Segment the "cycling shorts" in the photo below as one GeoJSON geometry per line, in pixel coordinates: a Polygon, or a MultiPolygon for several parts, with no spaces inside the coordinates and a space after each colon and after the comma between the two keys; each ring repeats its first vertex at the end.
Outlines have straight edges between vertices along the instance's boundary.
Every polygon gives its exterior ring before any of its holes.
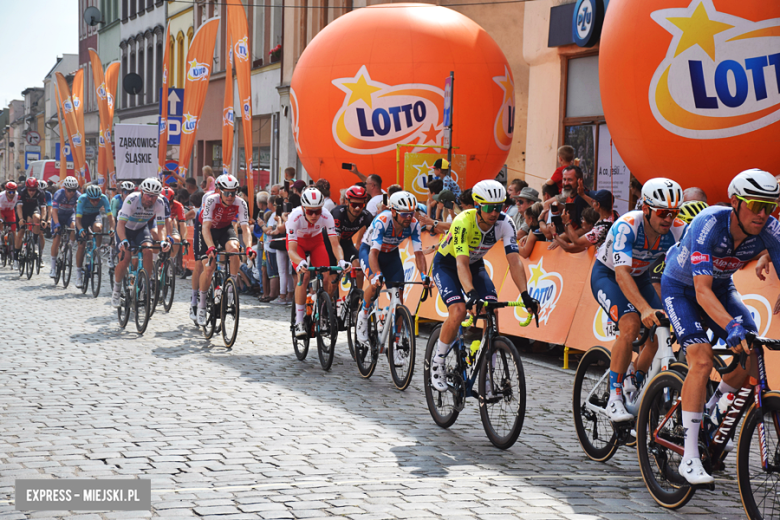
{"type": "Polygon", "coordinates": [[[22,218],[26,221],[27,221],[34,215],[38,215],[40,218],[40,208],[36,206],[36,207],[31,208],[25,207],[23,204],[22,209],[22,218]]]}
{"type": "Polygon", "coordinates": [[[67,211],[59,210],[57,215],[60,226],[69,227],[73,226],[75,222],[75,211],[67,211]]]}
{"type": "MultiPolygon", "coordinates": [[[[434,258],[432,270],[434,281],[439,291],[441,299],[447,307],[457,303],[465,303],[462,286],[457,273],[457,265],[447,259],[441,253],[437,252],[434,258]]],[[[472,283],[480,298],[487,301],[497,301],[497,295],[495,287],[486,270],[484,260],[480,259],[468,265],[472,276],[472,283]]]]}
{"type": "MultiPolygon", "coordinates": [[[[380,271],[386,283],[393,283],[400,284],[405,282],[404,270],[399,251],[396,249],[386,252],[379,252],[378,261],[380,271]]],[[[371,270],[369,263],[369,255],[371,248],[369,244],[362,243],[359,252],[359,258],[361,267],[368,279],[371,279],[375,273],[371,270]]]]}
{"type": "MultiPolygon", "coordinates": [[[[335,265],[335,256],[332,260],[329,246],[330,242],[326,239],[324,235],[320,234],[315,236],[307,237],[299,236],[295,242],[297,242],[297,252],[300,257],[305,259],[309,256],[309,266],[314,267],[326,267],[331,265],[335,265]]],[[[291,260],[295,272],[299,266],[291,260]]],[[[286,239],[287,250],[289,251],[290,241],[286,239]]]]}
{"type": "Polygon", "coordinates": [[[11,231],[16,231],[16,213],[14,209],[10,209],[6,210],[0,210],[0,219],[2,219],[6,225],[10,226],[11,231]]]}
{"type": "MultiPolygon", "coordinates": [[[[674,328],[678,343],[684,351],[690,345],[700,343],[712,344],[706,333],[706,328],[710,329],[715,337],[725,340],[727,336],[726,332],[706,315],[697,302],[695,288],[678,281],[668,276],[662,276],[662,293],[664,297],[664,308],[674,328]]],[[[746,331],[755,333],[757,328],[750,312],[744,304],[732,281],[731,283],[718,289],[713,288],[714,294],[730,316],[739,320],[741,317],[742,325],[746,331]]]]}
{"type": "Polygon", "coordinates": [[[339,242],[343,252],[344,256],[344,260],[351,263],[354,260],[359,259],[359,253],[354,243],[351,239],[343,240],[339,242]]]}
{"type": "MultiPolygon", "coordinates": [[[[137,248],[146,243],[151,244],[153,241],[151,234],[147,227],[143,227],[137,230],[125,229],[125,234],[131,248],[137,248]]],[[[118,234],[115,234],[117,246],[121,243],[118,234]]]]}
{"type": "MultiPolygon", "coordinates": [[[[231,225],[221,228],[212,228],[210,229],[212,241],[217,249],[224,249],[229,240],[238,240],[237,236],[233,227],[231,225]]],[[[207,256],[206,252],[209,247],[206,243],[203,237],[203,229],[202,226],[198,229],[198,240],[199,244],[197,260],[204,260],[207,256]]]]}
{"type": "Polygon", "coordinates": [[[98,212],[94,214],[82,215],[81,220],[81,228],[84,229],[90,228],[95,222],[100,215],[98,212]]]}
{"type": "MultiPolygon", "coordinates": [[[[591,274],[591,288],[594,298],[609,316],[613,322],[617,324],[622,316],[631,312],[639,314],[639,312],[624,295],[617,282],[614,271],[599,261],[595,261],[591,274]]],[[[662,309],[662,304],[652,284],[649,273],[646,271],[633,278],[642,296],[653,309],[662,309]]]]}

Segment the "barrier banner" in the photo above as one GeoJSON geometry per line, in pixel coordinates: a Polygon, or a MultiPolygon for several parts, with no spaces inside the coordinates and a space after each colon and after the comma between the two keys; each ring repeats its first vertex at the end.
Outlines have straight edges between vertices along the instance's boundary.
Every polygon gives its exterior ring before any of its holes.
{"type": "Polygon", "coordinates": [[[67,175],[67,162],[65,158],[65,135],[66,131],[62,121],[61,108],[61,102],[58,89],[55,89],[57,112],[58,129],[60,141],[59,146],[60,144],[59,150],[62,151],[59,163],[60,175],[60,185],[67,175]]]}
{"type": "Polygon", "coordinates": [[[593,296],[590,281],[590,271],[595,260],[595,255],[591,260],[581,295],[578,301],[576,311],[568,332],[568,336],[565,345],[575,350],[586,351],[597,344],[610,350],[616,337],[616,327],[608,313],[604,311],[593,296]]]}
{"type": "MultiPolygon", "coordinates": [[[[406,153],[404,156],[404,165],[403,182],[404,190],[414,194],[418,199],[427,200],[429,195],[429,191],[427,185],[428,176],[433,174],[432,166],[437,159],[446,159],[446,154],[416,153],[406,153]]],[[[462,190],[465,189],[465,176],[467,160],[467,156],[463,154],[452,154],[450,176],[455,180],[462,190]]]]}
{"type": "Polygon", "coordinates": [[[187,70],[184,89],[182,129],[178,167],[178,172],[172,173],[178,181],[183,183],[188,173],[190,158],[211,75],[214,50],[219,22],[219,18],[212,18],[201,25],[195,33],[190,47],[187,54],[187,70]]]}
{"type": "Polygon", "coordinates": [[[104,194],[109,186],[108,180],[114,173],[114,165],[113,154],[111,150],[112,145],[111,141],[112,125],[113,121],[109,119],[108,105],[107,101],[107,90],[101,61],[96,51],[90,48],[89,51],[92,67],[99,114],[99,154],[98,167],[99,183],[104,194]]]}
{"type": "Polygon", "coordinates": [[[233,91],[233,52],[230,43],[229,33],[226,37],[226,46],[229,50],[228,55],[228,62],[226,68],[225,88],[222,118],[222,152],[223,174],[229,174],[232,157],[233,146],[234,126],[233,91]]]}
{"type": "MultiPolygon", "coordinates": [[[[86,137],[84,125],[84,108],[83,104],[84,96],[84,68],[79,68],[75,73],[72,85],[72,99],[76,124],[78,132],[81,136],[80,143],[77,147],[81,148],[82,165],[86,166],[86,137]]],[[[81,173],[82,177],[86,180],[85,173],[81,173]]]]}
{"type": "Polygon", "coordinates": [[[157,178],[157,169],[156,160],[158,148],[158,132],[156,126],[141,124],[136,125],[130,124],[117,124],[116,128],[117,156],[117,178],[121,180],[136,179],[145,179],[151,177],[157,178]]]}
{"type": "Polygon", "coordinates": [[[250,198],[254,196],[254,184],[252,163],[253,155],[252,132],[252,109],[250,44],[248,36],[248,28],[245,8],[240,0],[226,0],[228,34],[233,44],[241,117],[243,128],[244,144],[247,178],[247,187],[250,198]]]}
{"type": "Polygon", "coordinates": [[[158,163],[158,176],[166,169],[165,165],[167,152],[168,130],[168,81],[170,58],[170,46],[168,42],[170,42],[170,21],[166,29],[166,35],[163,41],[162,84],[161,97],[161,113],[159,123],[158,163]]]}
{"type": "Polygon", "coordinates": [[[85,167],[84,150],[81,146],[83,143],[83,135],[78,131],[74,111],[74,105],[66,79],[60,72],[55,72],[57,86],[61,103],[65,127],[71,148],[71,152],[74,160],[74,169],[80,185],[83,185],[85,181],[85,167]]]}

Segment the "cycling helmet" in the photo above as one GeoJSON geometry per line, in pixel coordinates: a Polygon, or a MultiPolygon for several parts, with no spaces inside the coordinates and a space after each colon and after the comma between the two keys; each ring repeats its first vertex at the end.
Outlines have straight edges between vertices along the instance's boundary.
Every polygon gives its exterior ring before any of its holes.
{"type": "Polygon", "coordinates": [[[131,181],[123,181],[120,185],[120,189],[124,191],[134,191],[136,188],[135,184],[131,181]]]}
{"type": "Polygon", "coordinates": [[[6,191],[13,191],[17,189],[17,184],[11,181],[10,181],[6,183],[5,188],[6,191]]]}
{"type": "Polygon", "coordinates": [[[401,191],[393,194],[389,200],[389,206],[397,211],[410,212],[417,209],[417,201],[414,195],[405,191],[401,191]]]}
{"type": "Polygon", "coordinates": [[[696,215],[704,209],[708,207],[708,204],[702,201],[688,201],[683,203],[680,207],[680,212],[677,217],[686,223],[690,223],[696,215]]]}
{"type": "Polygon", "coordinates": [[[26,187],[31,188],[38,188],[38,181],[35,177],[30,177],[26,179],[25,183],[26,187]]]}
{"type": "Polygon", "coordinates": [[[85,193],[89,199],[98,199],[102,196],[102,192],[100,188],[96,185],[91,185],[86,188],[85,193]]]}
{"type": "Polygon", "coordinates": [[[728,197],[739,196],[747,198],[752,198],[777,199],[780,194],[780,186],[774,176],[767,172],[759,169],[749,169],[738,174],[730,183],[728,189],[728,197]]]}
{"type": "Polygon", "coordinates": [[[654,178],[647,181],[642,188],[642,200],[644,204],[653,208],[678,209],[682,203],[683,197],[683,193],[682,189],[678,183],[670,179],[664,178],[654,178]]]}
{"type": "Polygon", "coordinates": [[[76,178],[72,176],[67,176],[64,180],[62,186],[65,189],[69,189],[73,190],[78,189],[79,186],[76,178]]]}
{"type": "Polygon", "coordinates": [[[48,188],[48,184],[47,182],[43,180],[39,180],[38,183],[39,188],[43,190],[48,188]]]}
{"type": "Polygon", "coordinates": [[[140,185],[140,189],[144,194],[158,196],[162,190],[162,186],[158,179],[151,177],[144,180],[140,185]]]}
{"type": "Polygon", "coordinates": [[[175,194],[174,190],[168,187],[167,187],[162,190],[162,194],[170,203],[173,199],[175,194]]]}
{"type": "Polygon", "coordinates": [[[504,203],[506,200],[506,189],[500,182],[493,180],[484,180],[477,183],[472,190],[472,197],[475,204],[493,204],[504,203]]]}
{"type": "Polygon", "coordinates": [[[345,196],[348,199],[363,199],[367,198],[367,194],[366,189],[358,185],[354,185],[347,189],[345,196]]]}
{"type": "Polygon", "coordinates": [[[240,184],[237,178],[231,175],[223,174],[216,179],[216,187],[221,190],[236,190],[239,188],[240,184]]]}
{"type": "Polygon", "coordinates": [[[320,191],[320,190],[314,187],[308,187],[301,193],[301,205],[304,207],[319,208],[323,207],[324,203],[324,197],[320,191]]]}

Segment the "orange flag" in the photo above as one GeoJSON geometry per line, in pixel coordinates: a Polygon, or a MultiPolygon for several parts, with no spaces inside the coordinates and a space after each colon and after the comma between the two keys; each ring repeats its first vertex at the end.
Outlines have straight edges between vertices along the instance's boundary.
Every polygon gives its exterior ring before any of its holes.
{"type": "MultiPolygon", "coordinates": [[[[226,174],[230,173],[230,167],[232,158],[232,154],[234,130],[233,87],[233,73],[232,69],[233,61],[233,52],[230,50],[228,62],[226,69],[226,75],[222,125],[222,149],[223,173],[226,174]]],[[[227,35],[227,48],[230,49],[230,40],[229,35],[227,35]]]]}
{"type": "Polygon", "coordinates": [[[74,160],[74,168],[76,172],[76,176],[81,186],[85,179],[85,168],[83,142],[83,134],[80,133],[76,122],[74,104],[65,78],[60,72],[56,72],[57,85],[62,105],[63,116],[68,138],[70,142],[72,156],[74,160]]]}
{"type": "Polygon", "coordinates": [[[246,14],[241,0],[227,0],[227,23],[229,36],[232,41],[235,59],[236,77],[238,84],[238,90],[243,128],[248,192],[251,200],[254,196],[252,157],[253,159],[252,130],[251,62],[246,14]]]}
{"type": "Polygon", "coordinates": [[[183,182],[187,176],[191,154],[209,83],[219,22],[219,18],[212,18],[201,25],[196,31],[189,49],[186,62],[187,70],[184,89],[183,112],[178,170],[174,175],[178,181],[183,182]]]}
{"type": "MultiPolygon", "coordinates": [[[[82,165],[86,171],[86,142],[84,124],[84,108],[83,104],[84,98],[84,69],[80,68],[75,73],[72,85],[72,99],[74,110],[75,119],[78,131],[81,137],[80,142],[82,165]]],[[[81,173],[82,178],[86,180],[85,173],[81,173]]]]}
{"type": "Polygon", "coordinates": [[[93,78],[98,106],[100,124],[99,125],[99,154],[102,152],[103,156],[102,162],[99,156],[98,167],[98,173],[101,179],[100,183],[104,194],[109,184],[108,179],[114,178],[114,167],[113,156],[111,152],[111,144],[112,122],[109,118],[107,88],[105,82],[104,74],[101,61],[96,51],[90,48],[89,51],[93,74],[93,78]]]}
{"type": "Polygon", "coordinates": [[[117,85],[120,66],[120,62],[114,62],[109,64],[105,72],[105,80],[107,88],[107,97],[109,112],[109,119],[113,121],[115,106],[115,98],[117,89],[117,85]]]}
{"type": "Polygon", "coordinates": [[[67,162],[65,150],[65,138],[66,130],[63,125],[61,111],[61,102],[58,90],[55,88],[56,99],[57,115],[60,143],[60,169],[59,167],[60,175],[60,185],[67,175],[67,162]]]}
{"type": "Polygon", "coordinates": [[[168,115],[168,81],[170,57],[169,52],[170,46],[168,43],[170,40],[170,21],[167,26],[165,39],[163,41],[162,87],[161,100],[161,114],[159,124],[158,155],[158,176],[165,168],[165,162],[167,153],[168,129],[168,125],[167,121],[168,115]]]}

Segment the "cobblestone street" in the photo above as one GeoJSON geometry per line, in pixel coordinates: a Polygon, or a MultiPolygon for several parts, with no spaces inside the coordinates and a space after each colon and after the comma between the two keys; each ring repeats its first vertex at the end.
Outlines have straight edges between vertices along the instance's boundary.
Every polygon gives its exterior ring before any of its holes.
{"type": "Polygon", "coordinates": [[[523,353],[528,399],[524,428],[515,446],[504,452],[492,447],[485,434],[473,399],[449,431],[436,427],[428,412],[422,387],[422,360],[429,328],[421,329],[414,380],[404,393],[394,389],[384,357],[371,380],[361,380],[341,333],[332,371],[322,372],[315,347],[304,362],[296,360],[290,343],[289,308],[257,303],[255,298],[243,297],[238,341],[231,352],[223,348],[219,336],[207,342],[188,318],[189,281],[177,280],[176,302],[168,315],[160,307],[143,336],[136,335],[133,323],[120,330],[105,281],[100,298],[52,285],[47,265],[29,282],[7,268],[0,270],[0,308],[5,321],[0,368],[0,519],[35,518],[311,518],[338,516],[354,519],[397,518],[648,519],[704,517],[717,520],[744,518],[736,482],[735,455],[727,459],[727,472],[717,475],[716,492],[700,491],[678,512],[667,511],[655,504],[642,482],[635,450],[624,447],[606,464],[589,461],[578,444],[571,416],[571,396],[574,370],[562,370],[558,357],[523,353]],[[112,478],[152,479],[152,510],[148,512],[18,512],[13,505],[15,478],[112,478]]]}

